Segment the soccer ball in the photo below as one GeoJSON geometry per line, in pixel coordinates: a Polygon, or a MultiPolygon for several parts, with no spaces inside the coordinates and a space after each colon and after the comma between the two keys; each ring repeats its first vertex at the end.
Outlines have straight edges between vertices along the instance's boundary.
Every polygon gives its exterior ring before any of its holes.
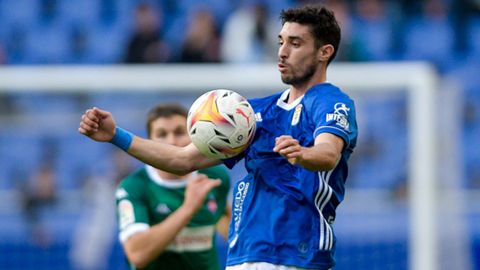
{"type": "Polygon", "coordinates": [[[194,101],[188,112],[187,123],[188,132],[192,142],[196,146],[200,152],[206,156],[221,159],[232,157],[239,154],[245,150],[253,139],[256,127],[254,112],[247,99],[234,91],[222,89],[210,91],[202,95],[194,101]]]}

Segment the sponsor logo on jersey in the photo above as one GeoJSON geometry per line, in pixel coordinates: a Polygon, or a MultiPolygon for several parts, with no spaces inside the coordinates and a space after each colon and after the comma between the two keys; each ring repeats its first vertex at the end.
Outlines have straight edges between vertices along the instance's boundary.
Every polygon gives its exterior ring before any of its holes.
{"type": "Polygon", "coordinates": [[[124,229],[135,222],[135,219],[133,205],[129,200],[124,199],[119,202],[118,206],[119,220],[120,230],[124,229]]]}
{"type": "Polygon", "coordinates": [[[119,200],[124,198],[128,196],[128,194],[125,190],[124,188],[121,188],[117,189],[117,190],[115,194],[116,199],[119,200]]]}
{"type": "Polygon", "coordinates": [[[348,112],[351,110],[343,103],[336,103],[334,106],[334,112],[326,115],[326,122],[335,121],[338,126],[347,131],[349,131],[349,125],[347,117],[348,117],[348,112]]]}
{"type": "Polygon", "coordinates": [[[256,113],[255,114],[255,120],[258,122],[262,122],[262,120],[263,120],[260,112],[256,113]]]}
{"type": "Polygon", "coordinates": [[[238,185],[237,188],[234,199],[234,203],[233,205],[234,207],[232,211],[233,212],[234,232],[234,236],[232,240],[229,245],[231,249],[234,245],[235,245],[238,239],[238,230],[241,220],[241,218],[243,210],[243,204],[249,188],[249,184],[250,183],[241,181],[238,185]]]}
{"type": "Polygon", "coordinates": [[[156,208],[156,212],[160,214],[168,214],[172,212],[171,210],[166,204],[162,203],[160,204],[158,204],[156,208]]]}
{"type": "Polygon", "coordinates": [[[213,236],[216,228],[212,225],[207,226],[197,227],[186,227],[180,231],[180,232],[169,246],[167,246],[166,250],[178,252],[191,251],[202,251],[210,249],[213,247],[213,236]]]}
{"type": "Polygon", "coordinates": [[[291,125],[293,126],[297,125],[300,119],[300,117],[303,105],[302,104],[298,104],[295,108],[295,109],[292,120],[291,125]]]}

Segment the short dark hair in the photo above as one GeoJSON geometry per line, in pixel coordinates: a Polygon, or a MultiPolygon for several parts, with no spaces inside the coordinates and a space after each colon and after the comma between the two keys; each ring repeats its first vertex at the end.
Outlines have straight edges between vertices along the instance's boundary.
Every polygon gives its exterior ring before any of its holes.
{"type": "Polygon", "coordinates": [[[188,113],[186,109],[182,105],[174,103],[167,103],[163,104],[160,104],[154,107],[148,112],[147,117],[146,127],[148,135],[150,136],[151,134],[151,123],[157,119],[160,118],[169,118],[176,115],[182,116],[186,118],[188,113]]]}
{"type": "Polygon", "coordinates": [[[336,56],[341,37],[341,31],[333,12],[323,6],[317,5],[306,5],[306,6],[291,8],[286,10],[282,10],[280,17],[283,25],[287,22],[293,22],[305,25],[309,25],[311,32],[315,39],[315,46],[318,48],[326,44],[330,44],[334,47],[334,51],[327,64],[329,64],[336,56]]]}

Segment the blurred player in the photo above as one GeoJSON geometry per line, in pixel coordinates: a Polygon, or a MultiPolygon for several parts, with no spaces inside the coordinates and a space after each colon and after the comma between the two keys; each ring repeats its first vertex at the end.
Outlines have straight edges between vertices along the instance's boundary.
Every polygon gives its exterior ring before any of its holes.
{"type": "MultiPolygon", "coordinates": [[[[246,269],[328,269],[334,266],[335,238],[333,228],[336,207],[343,200],[348,169],[347,162],[356,144],[357,130],[354,102],[338,88],[327,81],[326,72],[328,65],[336,55],[340,40],[340,29],[332,12],[322,7],[308,6],[283,11],[281,15],[283,25],[279,34],[278,67],[283,82],[290,85],[289,89],[267,97],[249,100],[256,114],[257,132],[251,145],[242,155],[223,161],[229,168],[244,157],[248,175],[236,184],[233,195],[233,214],[229,234],[229,248],[227,258],[228,270],[246,269]]],[[[114,119],[110,113],[93,107],[82,116],[79,132],[97,141],[111,142],[138,159],[161,169],[183,174],[193,170],[218,164],[222,161],[205,157],[191,144],[181,148],[140,138],[116,126],[114,119]]]]}
{"type": "MultiPolygon", "coordinates": [[[[117,210],[120,233],[119,237],[131,266],[135,269],[208,269],[214,270],[219,269],[219,265],[214,238],[216,224],[221,219],[218,230],[226,239],[228,232],[228,223],[231,213],[230,207],[226,207],[227,195],[229,191],[229,177],[226,170],[220,167],[213,167],[186,174],[174,174],[147,166],[126,177],[120,184],[116,192],[117,210]]],[[[183,107],[173,104],[165,104],[154,107],[149,113],[147,124],[148,135],[151,140],[182,147],[188,145],[190,141],[186,126],[186,111],[183,107]]]]}

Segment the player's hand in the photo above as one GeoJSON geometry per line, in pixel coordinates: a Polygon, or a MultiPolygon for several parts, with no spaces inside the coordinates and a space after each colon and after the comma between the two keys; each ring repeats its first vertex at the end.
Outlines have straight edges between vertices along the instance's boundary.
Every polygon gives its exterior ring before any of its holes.
{"type": "Polygon", "coordinates": [[[221,183],[221,181],[217,179],[213,180],[208,178],[206,175],[203,174],[193,175],[186,187],[185,197],[183,205],[188,208],[195,213],[201,208],[205,201],[207,195],[213,188],[218,187],[221,183]]]}
{"type": "Polygon", "coordinates": [[[276,138],[275,141],[275,146],[273,149],[273,151],[278,153],[284,157],[288,159],[288,161],[292,164],[297,164],[299,161],[303,152],[303,147],[299,144],[298,140],[295,139],[288,135],[283,135],[281,136],[276,138]]]}
{"type": "Polygon", "coordinates": [[[113,137],[115,133],[116,124],[114,119],[110,112],[106,111],[94,107],[89,109],[82,115],[78,131],[82,134],[91,138],[96,141],[102,142],[106,142],[110,141],[113,137]]]}

